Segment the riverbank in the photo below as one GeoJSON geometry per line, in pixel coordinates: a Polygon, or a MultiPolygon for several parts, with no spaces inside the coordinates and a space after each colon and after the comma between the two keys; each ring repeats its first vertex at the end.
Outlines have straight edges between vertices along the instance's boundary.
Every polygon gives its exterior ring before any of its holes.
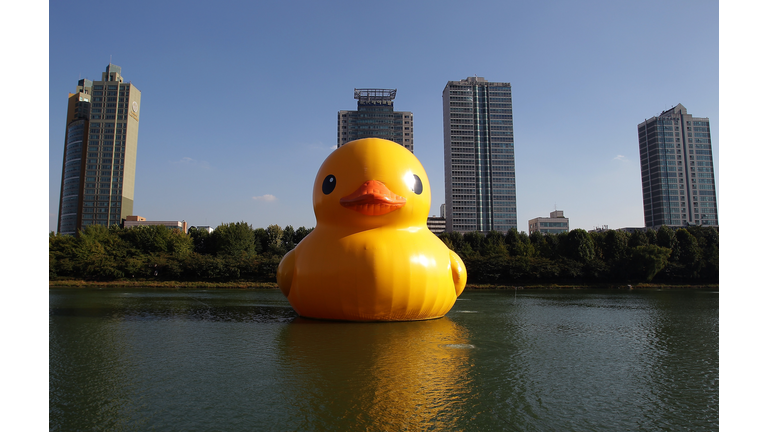
{"type": "Polygon", "coordinates": [[[534,289],[538,290],[545,289],[560,290],[572,289],[576,290],[581,289],[601,289],[624,290],[661,289],[680,289],[703,290],[719,290],[719,284],[702,284],[698,285],[692,284],[667,284],[651,283],[629,284],[610,284],[600,283],[590,284],[533,284],[517,286],[486,284],[468,284],[466,289],[471,290],[510,290],[515,289],[519,290],[526,289],[534,289]]]}
{"type": "Polygon", "coordinates": [[[49,282],[49,288],[165,288],[188,289],[277,289],[278,285],[274,282],[261,282],[245,281],[223,282],[178,281],[169,281],[135,280],[127,281],[123,280],[109,281],[60,280],[53,280],[49,282]]]}
{"type": "MultiPolygon", "coordinates": [[[[73,280],[51,280],[48,288],[163,288],[186,289],[278,289],[276,282],[261,282],[245,281],[223,282],[173,281],[134,280],[130,281],[95,281],[73,280]]],[[[688,284],[669,284],[641,283],[632,285],[624,284],[529,284],[516,286],[512,285],[480,284],[470,284],[466,285],[466,290],[491,290],[558,289],[562,290],[571,289],[610,289],[614,290],[657,289],[686,289],[719,290],[719,284],[704,284],[700,285],[688,284]]]]}

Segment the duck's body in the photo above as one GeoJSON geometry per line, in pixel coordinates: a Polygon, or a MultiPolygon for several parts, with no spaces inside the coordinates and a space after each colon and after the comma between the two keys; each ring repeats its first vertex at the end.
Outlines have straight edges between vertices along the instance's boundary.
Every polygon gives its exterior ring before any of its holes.
{"type": "Polygon", "coordinates": [[[285,256],[278,269],[278,284],[299,316],[311,318],[362,321],[396,321],[432,319],[445,316],[466,284],[466,273],[461,259],[426,228],[426,221],[429,209],[429,185],[424,171],[416,157],[396,143],[378,139],[364,139],[345,145],[331,154],[321,168],[315,182],[314,202],[318,225],[296,248],[285,256]]]}
{"type": "Polygon", "coordinates": [[[288,295],[289,301],[302,317],[367,321],[392,321],[429,319],[442,317],[450,310],[461,291],[456,289],[451,268],[451,251],[425,227],[417,232],[385,228],[374,229],[350,234],[318,227],[291,252],[294,270],[288,295]]]}

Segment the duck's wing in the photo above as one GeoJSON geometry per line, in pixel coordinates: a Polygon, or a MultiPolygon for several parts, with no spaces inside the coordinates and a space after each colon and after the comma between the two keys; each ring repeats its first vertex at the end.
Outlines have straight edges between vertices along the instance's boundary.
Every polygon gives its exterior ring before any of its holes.
{"type": "Polygon", "coordinates": [[[291,288],[295,265],[295,249],[288,252],[282,259],[278,267],[276,276],[278,285],[285,296],[288,297],[291,288]]]}
{"type": "Polygon", "coordinates": [[[457,297],[462,293],[466,285],[467,277],[466,269],[462,260],[456,253],[449,249],[448,249],[450,259],[452,275],[456,292],[457,297]]]}

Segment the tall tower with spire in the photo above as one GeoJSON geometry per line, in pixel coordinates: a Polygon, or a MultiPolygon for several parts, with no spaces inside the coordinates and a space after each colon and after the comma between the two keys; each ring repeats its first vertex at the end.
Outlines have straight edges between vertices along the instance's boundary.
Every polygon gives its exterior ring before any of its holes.
{"type": "Polygon", "coordinates": [[[121,223],[124,218],[133,213],[134,190],[141,93],[132,83],[123,83],[120,66],[109,63],[99,82],[80,78],[75,93],[69,93],[64,145],[61,188],[57,232],[65,234],[75,234],[86,226],[96,224],[107,226],[121,223]]]}

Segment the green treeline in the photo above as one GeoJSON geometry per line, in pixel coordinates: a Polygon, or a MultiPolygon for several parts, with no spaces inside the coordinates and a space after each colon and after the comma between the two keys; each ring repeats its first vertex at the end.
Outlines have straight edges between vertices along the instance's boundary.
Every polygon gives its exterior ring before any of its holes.
{"type": "Polygon", "coordinates": [[[566,233],[543,235],[537,232],[529,235],[511,230],[504,234],[499,232],[479,233],[444,233],[439,236],[447,246],[459,254],[467,267],[468,283],[516,284],[521,283],[619,283],[642,282],[689,283],[719,283],[719,232],[713,227],[690,227],[673,230],[663,225],[659,230],[636,231],[631,234],[613,230],[589,233],[580,228],[566,233]]]}
{"type": "Polygon", "coordinates": [[[91,280],[113,280],[132,279],[221,282],[242,280],[274,282],[277,268],[283,256],[313,230],[302,227],[295,229],[290,225],[283,228],[276,225],[254,229],[245,222],[221,224],[211,233],[205,230],[190,229],[188,234],[161,226],[144,226],[129,228],[122,228],[116,225],[108,228],[100,225],[88,226],[76,236],[62,235],[51,232],[49,236],[49,279],[68,278],[91,280]]]}
{"type": "MultiPolygon", "coordinates": [[[[621,231],[587,232],[581,229],[555,235],[527,234],[511,230],[505,234],[498,232],[443,233],[439,237],[447,246],[459,254],[467,267],[469,283],[519,284],[530,283],[626,283],[643,282],[684,283],[719,283],[719,234],[716,228],[690,227],[673,230],[665,226],[658,230],[638,231],[631,234],[621,231]]],[[[272,226],[254,229],[245,222],[221,224],[212,232],[191,228],[188,234],[161,226],[129,227],[90,225],[76,236],[49,234],[49,279],[70,278],[90,280],[150,280],[220,282],[244,280],[274,282],[277,268],[283,255],[295,247],[313,229],[272,226]]]]}

